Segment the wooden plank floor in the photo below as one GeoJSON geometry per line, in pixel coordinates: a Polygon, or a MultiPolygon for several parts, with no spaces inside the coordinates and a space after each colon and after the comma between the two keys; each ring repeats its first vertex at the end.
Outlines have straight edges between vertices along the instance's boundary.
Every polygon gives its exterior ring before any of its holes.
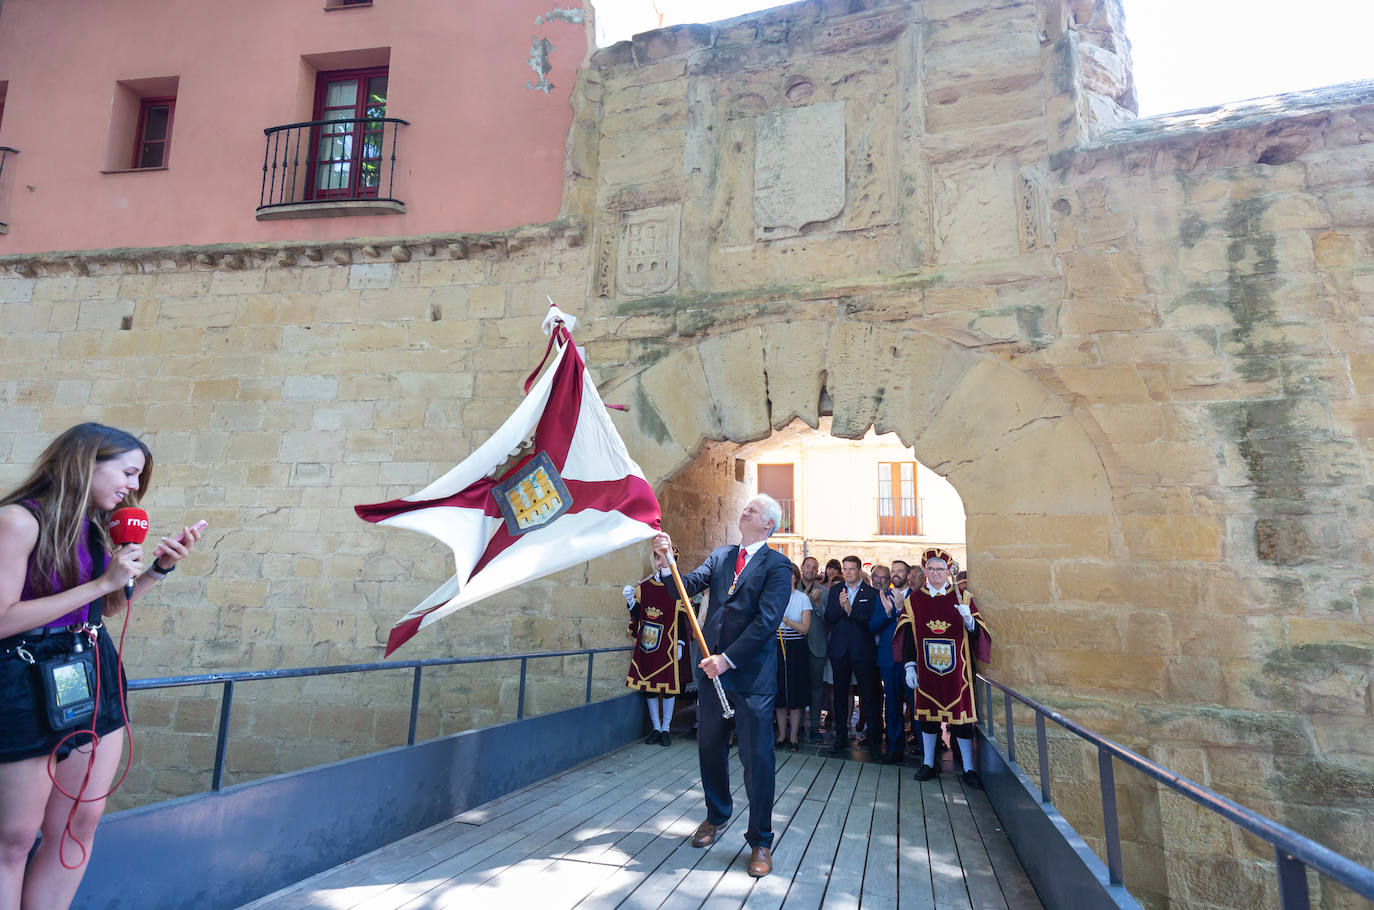
{"type": "Polygon", "coordinates": [[[774,815],[774,874],[755,881],[744,871],[750,853],[742,837],[747,818],[739,760],[731,753],[736,813],[713,846],[696,850],[688,841],[704,814],[694,740],[679,736],[671,747],[632,745],[525,788],[245,906],[242,910],[431,910],[492,907],[500,910],[634,908],[733,910],[905,910],[909,908],[1035,910],[1041,906],[981,790],[965,789],[944,755],[940,777],[924,783],[913,780],[912,766],[883,765],[820,754],[816,746],[779,754],[774,815]]]}

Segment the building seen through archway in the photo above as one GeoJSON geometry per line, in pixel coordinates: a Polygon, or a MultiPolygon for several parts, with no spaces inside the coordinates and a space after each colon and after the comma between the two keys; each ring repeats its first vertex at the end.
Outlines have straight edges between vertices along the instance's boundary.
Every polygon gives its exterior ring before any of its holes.
{"type": "Polygon", "coordinates": [[[917,461],[913,448],[903,445],[895,433],[879,434],[870,428],[862,439],[841,439],[830,434],[832,418],[821,417],[817,429],[797,420],[761,441],[740,446],[734,457],[745,461],[746,487],[775,497],[783,507],[782,525],[769,544],[796,562],[813,555],[822,563],[855,552],[867,565],[901,559],[912,563],[925,548],[936,546],[949,550],[962,565],[967,565],[962,501],[950,482],[917,461]]]}

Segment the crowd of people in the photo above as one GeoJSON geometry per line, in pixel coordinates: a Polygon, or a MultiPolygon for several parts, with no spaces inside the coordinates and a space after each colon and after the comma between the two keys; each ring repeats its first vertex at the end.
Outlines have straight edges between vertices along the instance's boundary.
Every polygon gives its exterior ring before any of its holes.
{"type": "MultiPolygon", "coordinates": [[[[937,776],[936,753],[949,733],[967,785],[981,787],[971,748],[973,713],[971,659],[987,652],[989,637],[967,588],[967,575],[943,549],[929,549],[913,564],[900,559],[865,567],[859,556],[827,560],[823,570],[816,556],[791,565],[792,591],[776,633],[777,677],[774,701],[774,749],[796,752],[804,742],[820,744],[828,754],[840,755],[862,747],[883,763],[904,764],[909,755],[919,759],[918,781],[937,776]]],[[[623,593],[631,615],[627,636],[639,642],[626,683],[644,692],[653,728],[645,743],[668,745],[675,698],[691,679],[689,626],[671,584],[651,573],[639,586],[627,586],[623,593]]]]}
{"type": "Polygon", "coordinates": [[[921,759],[915,778],[924,781],[936,776],[935,751],[943,743],[942,726],[952,735],[966,784],[981,787],[971,748],[973,729],[972,657],[986,654],[989,636],[967,591],[967,575],[943,549],[928,549],[914,565],[899,559],[865,568],[858,555],[827,561],[823,573],[818,559],[808,556],[794,572],[796,590],[779,631],[776,749],[798,750],[805,716],[805,736],[837,756],[858,745],[884,762],[902,764],[910,751],[921,759]]]}
{"type": "Polygon", "coordinates": [[[777,750],[799,750],[802,735],[825,744],[832,755],[848,754],[852,741],[886,762],[905,762],[908,738],[921,760],[914,777],[924,782],[937,776],[935,753],[944,726],[956,743],[966,785],[982,788],[973,760],[973,661],[989,658],[990,638],[951,554],[939,548],[925,549],[915,567],[901,559],[866,571],[858,555],[829,561],[822,576],[818,559],[807,557],[799,567],[766,543],[782,522],[778,501],[760,493],[744,507],[739,518],[740,544],[717,546],[698,568],[679,576],[672,540],[665,532],[653,537],[650,576],[623,591],[632,618],[628,633],[636,642],[626,685],[645,692],[654,729],[647,742],[667,745],[673,697],[681,691],[690,661],[684,628],[690,626],[703,651],[696,662],[698,752],[706,816],[689,840],[694,847],[709,847],[732,816],[734,803],[729,781],[729,749],[737,741],[748,807],[749,876],[760,877],[772,871],[772,812],[777,750]],[[708,598],[701,620],[685,599],[704,594],[708,598]]]}

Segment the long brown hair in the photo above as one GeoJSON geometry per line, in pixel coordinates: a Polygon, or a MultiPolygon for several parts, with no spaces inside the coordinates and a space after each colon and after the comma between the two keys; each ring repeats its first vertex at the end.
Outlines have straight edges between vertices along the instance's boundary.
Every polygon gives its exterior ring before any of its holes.
{"type": "Polygon", "coordinates": [[[138,490],[132,491],[123,500],[123,505],[136,506],[152,479],[153,459],[148,447],[136,437],[122,430],[95,423],[84,423],[72,427],[54,439],[39,457],[29,477],[0,500],[0,507],[28,500],[37,503],[40,511],[39,534],[31,559],[39,578],[29,580],[40,589],[46,587],[53,576],[60,578],[64,589],[78,584],[78,551],[88,516],[96,520],[108,552],[107,512],[90,504],[90,489],[96,465],[137,449],[143,453],[145,463],[138,490]]]}

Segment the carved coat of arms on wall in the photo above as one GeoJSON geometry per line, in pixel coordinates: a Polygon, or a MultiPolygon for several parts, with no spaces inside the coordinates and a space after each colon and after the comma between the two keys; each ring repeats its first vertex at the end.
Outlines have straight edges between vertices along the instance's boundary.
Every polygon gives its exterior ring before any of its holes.
{"type": "Polygon", "coordinates": [[[676,286],[679,273],[681,205],[675,203],[666,205],[621,213],[617,254],[616,289],[619,294],[634,297],[652,296],[668,292],[676,286]]]}
{"type": "Polygon", "coordinates": [[[830,102],[766,113],[755,118],[756,139],[754,185],[755,236],[758,241],[799,235],[806,224],[825,222],[842,214],[845,202],[845,135],[844,102],[830,102]]]}

